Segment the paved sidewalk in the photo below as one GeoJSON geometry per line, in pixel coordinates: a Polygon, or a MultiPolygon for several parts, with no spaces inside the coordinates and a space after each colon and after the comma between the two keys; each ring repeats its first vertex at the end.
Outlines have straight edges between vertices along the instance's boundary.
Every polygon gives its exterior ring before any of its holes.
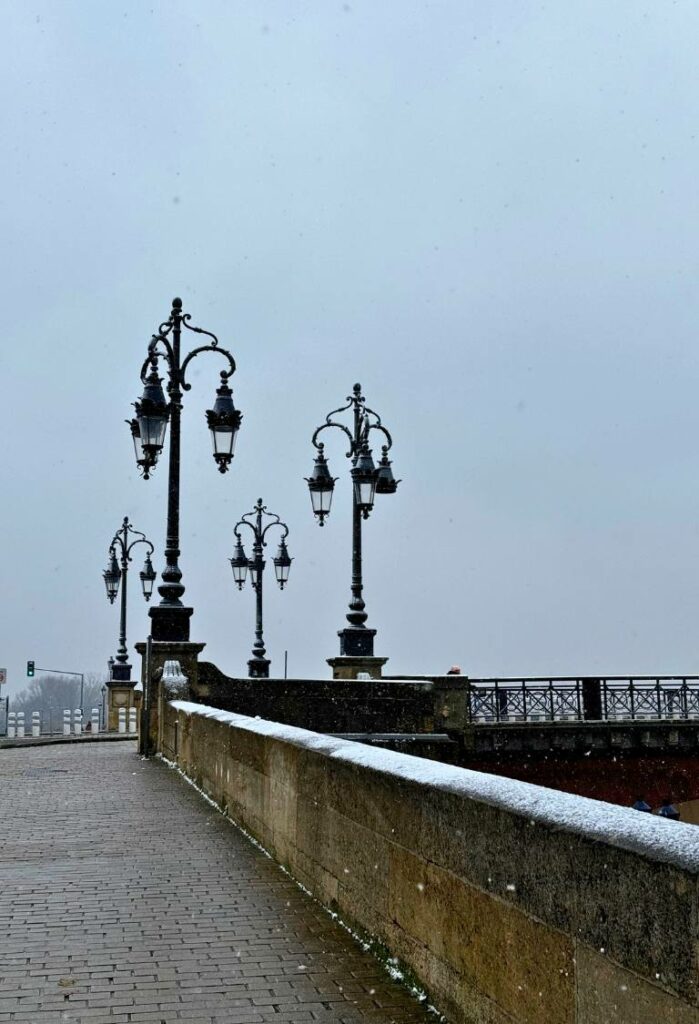
{"type": "Polygon", "coordinates": [[[327,1024],[435,1024],[436,1018],[427,1012],[306,895],[175,773],[156,761],[140,761],[131,742],[3,749],[0,763],[0,1022],[112,1024],[249,1024],[323,1022],[327,1024]]]}

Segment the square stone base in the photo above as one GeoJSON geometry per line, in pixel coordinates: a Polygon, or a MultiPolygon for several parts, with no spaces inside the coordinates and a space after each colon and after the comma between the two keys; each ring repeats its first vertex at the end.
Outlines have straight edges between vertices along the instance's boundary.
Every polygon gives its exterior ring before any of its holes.
{"type": "Polygon", "coordinates": [[[327,660],[333,671],[333,679],[351,680],[356,679],[359,673],[366,673],[373,679],[381,678],[383,667],[389,659],[385,657],[363,656],[339,656],[327,660]]]}
{"type": "Polygon", "coordinates": [[[127,728],[130,708],[138,706],[134,689],[137,681],[121,681],[112,679],[107,682],[107,730],[111,732],[118,732],[119,716],[119,710],[123,708],[126,712],[127,728]]]}
{"type": "Polygon", "coordinates": [[[140,753],[148,756],[153,750],[163,750],[163,744],[161,713],[161,704],[175,695],[164,693],[160,680],[165,661],[177,661],[188,682],[186,695],[177,693],[177,697],[205,703],[209,692],[207,687],[200,689],[198,685],[198,657],[206,644],[187,641],[158,641],[152,640],[151,647],[150,679],[146,678],[147,674],[147,643],[141,642],[134,645],[142,660],[141,674],[144,691],[144,698],[142,714],[140,753]]]}

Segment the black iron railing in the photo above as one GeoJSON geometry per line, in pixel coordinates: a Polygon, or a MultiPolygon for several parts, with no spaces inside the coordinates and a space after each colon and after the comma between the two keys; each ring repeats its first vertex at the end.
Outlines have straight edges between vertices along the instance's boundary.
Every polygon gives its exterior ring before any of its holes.
{"type": "Polygon", "coordinates": [[[547,677],[479,679],[470,679],[469,700],[470,719],[474,724],[493,722],[581,721],[699,720],[699,676],[643,676],[625,677],[611,676],[607,677],[547,677]]]}

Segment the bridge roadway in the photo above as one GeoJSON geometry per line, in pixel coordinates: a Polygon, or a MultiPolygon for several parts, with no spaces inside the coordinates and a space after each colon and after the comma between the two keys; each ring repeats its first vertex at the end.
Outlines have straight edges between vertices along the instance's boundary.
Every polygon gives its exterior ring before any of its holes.
{"type": "Polygon", "coordinates": [[[301,1024],[318,1021],[327,1024],[434,1024],[435,1018],[311,898],[173,771],[156,761],[141,761],[130,742],[0,750],[0,1022],[104,1024],[301,1024]]]}

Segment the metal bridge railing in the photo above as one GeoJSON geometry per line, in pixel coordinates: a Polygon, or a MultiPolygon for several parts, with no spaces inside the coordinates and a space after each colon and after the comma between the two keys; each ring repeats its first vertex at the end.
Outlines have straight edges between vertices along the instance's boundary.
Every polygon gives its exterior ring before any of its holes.
{"type": "Polygon", "coordinates": [[[611,677],[535,677],[484,679],[471,679],[469,689],[469,716],[474,724],[491,722],[594,721],[699,720],[699,676],[645,676],[611,677]]]}

